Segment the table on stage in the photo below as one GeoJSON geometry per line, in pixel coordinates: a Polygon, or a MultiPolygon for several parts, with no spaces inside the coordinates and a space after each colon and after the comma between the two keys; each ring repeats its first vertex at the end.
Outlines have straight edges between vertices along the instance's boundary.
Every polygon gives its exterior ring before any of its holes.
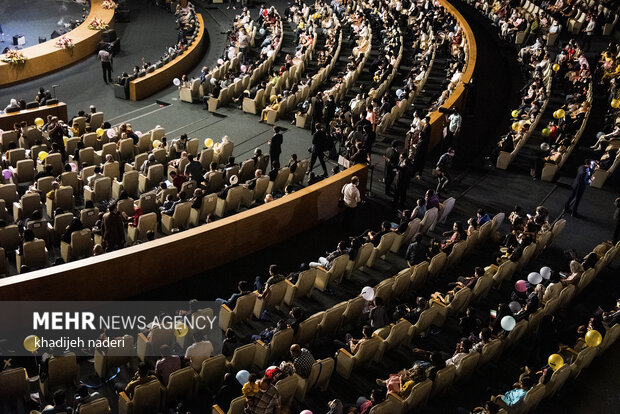
{"type": "Polygon", "coordinates": [[[58,104],[46,105],[35,108],[23,110],[17,112],[0,115],[0,129],[5,130],[12,130],[15,122],[27,121],[28,125],[33,125],[35,119],[40,117],[45,120],[47,115],[51,115],[56,116],[67,123],[67,105],[63,102],[59,102],[58,104]]]}

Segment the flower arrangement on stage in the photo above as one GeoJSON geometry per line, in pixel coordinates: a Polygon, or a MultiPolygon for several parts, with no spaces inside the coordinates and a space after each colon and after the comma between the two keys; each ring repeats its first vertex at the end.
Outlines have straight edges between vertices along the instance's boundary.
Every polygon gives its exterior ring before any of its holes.
{"type": "Polygon", "coordinates": [[[103,9],[108,9],[108,10],[112,9],[116,9],[118,6],[114,1],[110,0],[104,0],[102,4],[103,9]]]}
{"type": "Polygon", "coordinates": [[[2,58],[2,61],[7,63],[14,64],[22,64],[26,62],[27,58],[21,51],[17,50],[10,50],[6,52],[2,58]]]}
{"type": "Polygon", "coordinates": [[[72,39],[66,36],[61,36],[63,37],[58,38],[55,43],[56,47],[62,48],[65,49],[70,49],[74,47],[74,43],[73,43],[72,39]]]}
{"type": "Polygon", "coordinates": [[[93,18],[93,20],[89,23],[88,28],[92,30],[106,30],[108,27],[108,25],[98,18],[93,18]]]}

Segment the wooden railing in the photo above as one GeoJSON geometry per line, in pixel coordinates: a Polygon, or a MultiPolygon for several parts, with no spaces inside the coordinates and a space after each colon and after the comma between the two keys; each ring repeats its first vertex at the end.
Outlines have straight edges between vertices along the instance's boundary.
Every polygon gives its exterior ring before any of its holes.
{"type": "MultiPolygon", "coordinates": [[[[445,109],[455,108],[460,110],[465,102],[467,94],[467,86],[473,77],[477,56],[477,48],[474,35],[469,25],[465,19],[455,7],[446,0],[438,0],[441,5],[457,20],[459,25],[463,31],[467,46],[467,60],[465,69],[462,74],[461,80],[441,107],[445,109]]],[[[432,148],[440,142],[442,138],[442,131],[447,122],[446,116],[438,109],[430,114],[431,121],[431,135],[430,148],[432,148]]]]}
{"type": "Polygon", "coordinates": [[[198,26],[198,33],[192,43],[183,53],[160,68],[149,73],[130,82],[129,89],[130,99],[133,101],[141,100],[171,85],[174,78],[179,78],[190,71],[199,63],[203,56],[207,45],[205,25],[201,14],[196,14],[196,23],[198,26]]]}
{"type": "Polygon", "coordinates": [[[4,62],[0,62],[0,87],[6,87],[26,80],[35,78],[64,68],[88,57],[97,51],[98,45],[101,39],[101,31],[88,29],[88,24],[96,17],[111,27],[114,23],[114,10],[102,8],[103,0],[91,0],[90,14],[82,24],[65,35],[73,41],[75,47],[68,49],[63,49],[55,46],[56,39],[52,39],[46,42],[23,49],[23,53],[27,59],[25,63],[19,64],[11,64],[4,62]]]}
{"type": "Polygon", "coordinates": [[[122,249],[118,251],[24,274],[0,279],[0,300],[113,300],[132,297],[139,294],[189,277],[227,263],[285,240],[337,215],[341,211],[338,202],[342,188],[354,175],[360,178],[360,191],[366,188],[367,165],[356,165],[333,176],[274,201],[214,222],[145,243],[122,249]]]}

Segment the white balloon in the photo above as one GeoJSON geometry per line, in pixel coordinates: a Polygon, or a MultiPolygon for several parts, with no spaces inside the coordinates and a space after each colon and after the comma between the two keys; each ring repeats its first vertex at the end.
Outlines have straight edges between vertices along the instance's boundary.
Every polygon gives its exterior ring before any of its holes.
{"type": "Polygon", "coordinates": [[[374,299],[375,295],[374,289],[372,287],[368,286],[367,286],[362,289],[361,294],[364,299],[368,301],[372,301],[374,299]]]}
{"type": "Polygon", "coordinates": [[[243,385],[248,382],[248,381],[250,374],[247,370],[241,370],[236,374],[236,378],[238,382],[242,385],[243,385]]]}
{"type": "Polygon", "coordinates": [[[543,279],[541,275],[539,273],[535,272],[531,272],[528,276],[528,282],[533,285],[537,285],[537,284],[541,283],[542,279],[543,279]]]}
{"type": "Polygon", "coordinates": [[[107,135],[109,139],[113,139],[116,135],[116,131],[112,128],[107,130],[107,135]]]}
{"type": "Polygon", "coordinates": [[[550,278],[552,271],[549,266],[545,266],[540,269],[540,273],[543,279],[547,280],[550,278]]]}
{"type": "Polygon", "coordinates": [[[516,322],[514,318],[511,316],[504,316],[501,320],[501,326],[504,330],[509,331],[511,331],[516,326],[516,322]]]}
{"type": "Polygon", "coordinates": [[[174,78],[173,81],[174,86],[178,86],[177,87],[181,85],[181,82],[179,78],[174,78]]]}

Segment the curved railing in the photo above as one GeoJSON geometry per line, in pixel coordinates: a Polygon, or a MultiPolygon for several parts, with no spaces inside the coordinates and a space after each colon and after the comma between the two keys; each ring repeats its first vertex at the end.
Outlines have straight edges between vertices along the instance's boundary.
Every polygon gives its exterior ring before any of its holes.
{"type": "Polygon", "coordinates": [[[196,24],[198,27],[198,32],[191,44],[184,52],[160,68],[144,76],[129,82],[129,96],[132,101],[141,100],[171,85],[174,78],[180,77],[188,72],[199,63],[203,56],[206,48],[206,32],[203,18],[201,14],[196,14],[196,24]]]}
{"type": "Polygon", "coordinates": [[[45,300],[52,297],[56,300],[115,300],[132,297],[144,292],[178,281],[227,263],[285,240],[337,215],[342,210],[337,206],[342,187],[355,175],[360,178],[360,190],[366,187],[367,166],[360,164],[284,197],[226,218],[165,237],[109,253],[23,274],[0,279],[0,300],[45,300]]]}
{"type": "Polygon", "coordinates": [[[66,50],[55,46],[56,39],[52,39],[46,42],[20,50],[27,59],[23,64],[12,64],[0,61],[0,87],[6,87],[26,80],[31,79],[62,69],[88,57],[96,51],[101,38],[101,31],[88,29],[89,24],[95,17],[109,26],[113,26],[114,20],[114,9],[103,9],[103,0],[91,0],[90,14],[82,24],[65,35],[73,41],[74,47],[66,50]]]}
{"type": "Polygon", "coordinates": [[[467,93],[468,84],[472,80],[477,57],[477,48],[474,34],[466,20],[456,8],[446,0],[438,0],[439,3],[456,19],[464,34],[467,51],[466,55],[467,59],[465,68],[462,74],[461,80],[441,107],[430,114],[431,135],[430,148],[432,148],[441,141],[443,129],[447,122],[447,119],[442,112],[442,108],[447,109],[453,108],[460,109],[464,103],[467,93]]]}

